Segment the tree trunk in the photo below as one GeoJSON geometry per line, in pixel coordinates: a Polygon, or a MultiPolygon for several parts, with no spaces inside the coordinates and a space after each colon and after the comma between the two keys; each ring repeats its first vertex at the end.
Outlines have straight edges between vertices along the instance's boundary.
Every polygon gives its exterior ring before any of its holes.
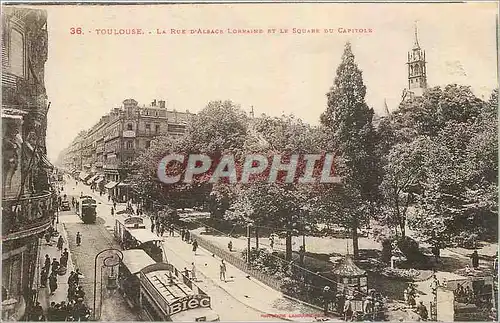
{"type": "Polygon", "coordinates": [[[352,234],[353,250],[353,254],[354,258],[357,258],[359,254],[358,235],[358,221],[357,216],[354,216],[352,228],[352,234]]]}
{"type": "Polygon", "coordinates": [[[292,260],[292,233],[289,229],[286,234],[286,249],[285,260],[290,261],[292,260]]]}
{"type": "Polygon", "coordinates": [[[259,233],[258,228],[259,227],[255,226],[255,242],[256,248],[258,251],[259,247],[259,233]]]}

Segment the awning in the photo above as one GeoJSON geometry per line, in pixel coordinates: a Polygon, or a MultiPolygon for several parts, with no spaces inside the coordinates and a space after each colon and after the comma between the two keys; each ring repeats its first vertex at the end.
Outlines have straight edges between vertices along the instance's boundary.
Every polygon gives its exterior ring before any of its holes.
{"type": "Polygon", "coordinates": [[[119,183],[115,182],[112,181],[108,183],[105,185],[105,188],[110,189],[114,188],[114,187],[119,183]]]}
{"type": "Polygon", "coordinates": [[[43,167],[51,169],[54,169],[54,167],[50,162],[45,154],[43,154],[41,155],[41,159],[42,167],[43,167]]]}
{"type": "Polygon", "coordinates": [[[124,183],[122,182],[117,185],[120,187],[130,186],[132,185],[128,183],[124,183]]]}
{"type": "Polygon", "coordinates": [[[91,175],[85,172],[81,172],[79,175],[79,178],[82,180],[84,180],[90,176],[91,175]]]}
{"type": "Polygon", "coordinates": [[[97,184],[101,183],[104,179],[104,177],[100,176],[102,177],[100,177],[96,180],[95,181],[96,185],[97,184]]]}
{"type": "Polygon", "coordinates": [[[101,180],[103,179],[102,175],[96,175],[98,176],[94,176],[96,177],[92,179],[92,182],[96,183],[101,180]]]}
{"type": "Polygon", "coordinates": [[[87,180],[88,183],[92,183],[99,175],[95,175],[93,176],[87,180]]]}

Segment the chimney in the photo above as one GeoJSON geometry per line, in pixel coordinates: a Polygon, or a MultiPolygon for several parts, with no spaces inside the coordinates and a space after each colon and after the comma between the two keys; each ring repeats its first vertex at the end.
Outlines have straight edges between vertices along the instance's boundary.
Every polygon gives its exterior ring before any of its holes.
{"type": "Polygon", "coordinates": [[[156,105],[156,100],[157,99],[153,100],[152,105],[154,108],[156,105]]]}
{"type": "Polygon", "coordinates": [[[165,101],[164,100],[160,100],[159,102],[159,106],[160,108],[165,109],[165,101]]]}

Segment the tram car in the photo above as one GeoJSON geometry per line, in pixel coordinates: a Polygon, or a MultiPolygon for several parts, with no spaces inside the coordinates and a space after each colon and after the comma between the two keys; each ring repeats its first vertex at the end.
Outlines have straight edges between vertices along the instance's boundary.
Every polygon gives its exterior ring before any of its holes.
{"type": "Polygon", "coordinates": [[[211,298],[188,278],[170,264],[156,262],[141,249],[123,250],[123,258],[119,270],[119,289],[131,307],[141,313],[141,319],[152,321],[193,322],[202,321],[220,321],[219,315],[211,307],[211,298]]]}
{"type": "Polygon", "coordinates": [[[97,211],[96,213],[97,206],[97,203],[95,199],[94,199],[90,196],[80,196],[78,202],[77,214],[80,218],[85,224],[95,224],[96,222],[97,211]]]}
{"type": "Polygon", "coordinates": [[[124,250],[135,249],[142,249],[157,262],[163,262],[163,250],[161,245],[162,239],[147,229],[144,224],[144,220],[140,217],[131,217],[123,219],[116,219],[114,233],[116,239],[124,250]]]}

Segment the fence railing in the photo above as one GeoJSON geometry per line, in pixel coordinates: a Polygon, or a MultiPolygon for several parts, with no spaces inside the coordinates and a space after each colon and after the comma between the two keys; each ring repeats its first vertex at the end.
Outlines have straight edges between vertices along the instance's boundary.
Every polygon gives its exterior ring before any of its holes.
{"type": "Polygon", "coordinates": [[[249,275],[255,278],[264,284],[280,292],[281,292],[281,282],[273,278],[266,274],[253,269],[242,259],[215,245],[203,237],[195,233],[191,233],[192,237],[197,240],[198,244],[203,248],[223,259],[232,265],[243,271],[249,275]]]}

